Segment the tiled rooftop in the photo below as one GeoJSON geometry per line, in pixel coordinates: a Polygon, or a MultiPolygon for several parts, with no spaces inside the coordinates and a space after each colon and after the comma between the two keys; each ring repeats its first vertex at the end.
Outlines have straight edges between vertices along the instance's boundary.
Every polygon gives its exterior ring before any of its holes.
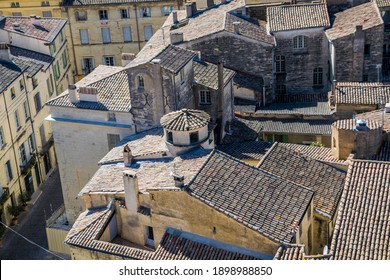
{"type": "Polygon", "coordinates": [[[383,130],[388,133],[389,131],[390,133],[390,113],[385,113],[385,110],[383,109],[379,109],[381,110],[376,110],[359,114],[356,115],[356,119],[364,119],[368,121],[375,122],[380,124],[383,125],[383,130]]]}
{"type": "Polygon", "coordinates": [[[390,205],[390,162],[381,162],[357,160],[352,162],[349,168],[344,189],[339,208],[330,251],[334,260],[390,260],[390,213],[389,209],[390,205]]]}
{"type": "Polygon", "coordinates": [[[10,46],[10,51],[12,56],[23,60],[30,61],[36,64],[42,64],[45,70],[46,69],[47,69],[54,60],[53,58],[47,55],[29,50],[13,46],[10,46]]]}
{"type": "Polygon", "coordinates": [[[278,177],[272,176],[254,167],[245,164],[219,151],[214,151],[191,183],[187,187],[188,193],[206,204],[232,218],[242,224],[277,242],[291,242],[293,238],[293,225],[301,220],[305,213],[308,206],[312,200],[313,192],[308,189],[287,181],[278,177]]]}
{"type": "Polygon", "coordinates": [[[63,0],[63,5],[66,6],[72,6],[91,5],[103,5],[108,4],[106,5],[119,4],[126,4],[139,3],[158,2],[162,2],[165,0],[63,0]]]}
{"type": "Polygon", "coordinates": [[[149,130],[128,136],[122,139],[118,145],[109,151],[99,162],[100,165],[103,164],[119,162],[123,162],[123,150],[125,145],[128,145],[131,150],[132,154],[134,158],[148,156],[159,153],[167,152],[168,150],[166,146],[165,141],[163,137],[163,128],[155,128],[149,130]]]}
{"type": "Polygon", "coordinates": [[[128,242],[120,242],[124,244],[119,244],[99,240],[104,230],[115,211],[113,206],[90,209],[81,214],[76,221],[65,240],[66,244],[92,251],[102,252],[122,258],[128,259],[151,260],[252,260],[261,258],[262,254],[232,245],[223,243],[193,234],[189,234],[181,231],[170,228],[167,229],[162,238],[159,245],[155,251],[151,249],[128,242]]]}
{"type": "MultiPolygon", "coordinates": [[[[339,129],[346,130],[355,130],[356,128],[356,119],[345,119],[343,120],[339,120],[333,123],[332,125],[339,129]]],[[[366,120],[366,124],[369,129],[377,129],[381,127],[381,124],[378,122],[374,120],[366,120]]]]}
{"type": "Polygon", "coordinates": [[[207,126],[210,120],[210,116],[206,112],[198,110],[188,109],[180,109],[182,110],[169,113],[163,116],[160,121],[161,124],[165,129],[177,131],[188,131],[195,130],[207,126]]]}
{"type": "Polygon", "coordinates": [[[234,78],[234,84],[238,86],[239,87],[243,87],[247,88],[260,92],[262,92],[263,88],[263,81],[261,78],[245,73],[240,72],[236,72],[236,74],[234,78]]]}
{"type": "Polygon", "coordinates": [[[16,33],[35,38],[48,42],[52,42],[65,25],[67,21],[66,19],[54,18],[40,18],[41,25],[37,26],[33,24],[34,18],[26,17],[4,17],[0,22],[0,29],[16,33]],[[14,30],[13,23],[19,23],[21,31],[14,30]]]}
{"type": "Polygon", "coordinates": [[[326,27],[330,26],[330,23],[327,9],[326,4],[300,4],[298,5],[288,5],[272,6],[267,8],[267,21],[269,24],[269,28],[270,32],[285,31],[290,30],[310,28],[321,27],[326,27]]]}
{"type": "Polygon", "coordinates": [[[278,250],[274,256],[274,260],[328,260],[330,259],[330,255],[306,255],[304,251],[304,245],[300,244],[290,244],[288,245],[284,245],[278,248],[278,250]]]}
{"type": "MultiPolygon", "coordinates": [[[[194,79],[195,83],[208,87],[215,90],[218,90],[218,66],[212,63],[210,63],[196,59],[194,59],[194,79]]],[[[233,77],[235,73],[235,72],[226,68],[225,67],[223,71],[224,81],[224,85],[226,85],[233,77]]]]}
{"type": "Polygon", "coordinates": [[[376,83],[337,83],[335,90],[335,99],[336,103],[347,104],[359,104],[370,105],[383,104],[390,102],[390,84],[376,83]]]}
{"type": "Polygon", "coordinates": [[[225,30],[232,33],[234,32],[233,22],[239,22],[239,34],[246,37],[273,45],[275,44],[275,40],[273,36],[267,34],[266,27],[266,22],[257,20],[250,18],[242,16],[238,16],[227,12],[225,20],[225,30]]]}
{"type": "Polygon", "coordinates": [[[103,67],[94,71],[104,70],[99,75],[91,73],[93,76],[89,78],[89,75],[84,79],[77,83],[76,82],[77,87],[88,85],[89,86],[97,88],[99,97],[99,102],[90,102],[80,101],[76,103],[71,103],[69,99],[68,91],[66,91],[59,96],[48,101],[46,105],[55,106],[76,108],[94,110],[111,111],[126,112],[130,112],[131,105],[129,85],[128,84],[128,76],[126,70],[118,71],[118,67],[114,67],[111,71],[106,71],[106,67],[103,67]]]}
{"type": "Polygon", "coordinates": [[[177,73],[182,68],[192,59],[196,56],[197,56],[197,53],[183,48],[171,45],[168,46],[168,47],[164,49],[161,53],[157,55],[154,59],[158,59],[160,60],[159,65],[163,68],[168,70],[174,73],[177,73]]]}
{"type": "Polygon", "coordinates": [[[381,161],[385,161],[390,162],[390,142],[386,141],[385,143],[384,141],[380,149],[379,153],[371,158],[372,160],[381,161]]]}
{"type": "Polygon", "coordinates": [[[303,103],[273,103],[268,105],[264,107],[258,107],[255,113],[255,117],[257,115],[297,115],[297,116],[301,115],[308,116],[306,115],[318,116],[322,116],[331,115],[332,113],[328,102],[307,102],[303,103]]]}
{"type": "Polygon", "coordinates": [[[353,34],[356,30],[356,26],[363,26],[363,31],[383,24],[383,21],[378,8],[374,2],[370,2],[368,3],[362,4],[348,9],[342,12],[335,14],[336,18],[333,24],[332,28],[327,30],[326,33],[329,39],[333,40],[353,34]]]}
{"type": "Polygon", "coordinates": [[[390,0],[376,0],[377,6],[380,8],[390,7],[390,0]]]}
{"type": "Polygon", "coordinates": [[[261,131],[262,127],[256,122],[249,121],[245,119],[241,118],[235,118],[232,122],[231,126],[230,127],[230,131],[223,139],[222,144],[226,145],[236,143],[242,143],[248,141],[253,141],[257,140],[259,132],[261,131]]]}
{"type": "Polygon", "coordinates": [[[291,119],[267,118],[254,118],[247,121],[254,123],[257,123],[258,126],[262,128],[260,132],[271,133],[295,134],[326,135],[331,135],[331,130],[332,120],[313,120],[291,119]]]}
{"type": "Polygon", "coordinates": [[[265,156],[260,160],[259,168],[265,171],[300,185],[307,187],[315,192],[314,203],[315,211],[320,214],[330,217],[333,217],[336,212],[339,200],[340,199],[345,178],[345,172],[313,159],[298,152],[294,151],[279,143],[275,143],[265,156]]]}

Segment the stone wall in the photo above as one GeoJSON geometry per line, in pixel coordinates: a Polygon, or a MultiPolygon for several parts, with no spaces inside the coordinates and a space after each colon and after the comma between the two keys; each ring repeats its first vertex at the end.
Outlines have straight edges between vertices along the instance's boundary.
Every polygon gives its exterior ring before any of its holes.
{"type": "Polygon", "coordinates": [[[275,56],[285,56],[285,73],[275,73],[275,85],[286,85],[286,94],[301,93],[321,93],[326,92],[328,88],[327,84],[328,76],[328,44],[323,28],[314,28],[316,29],[296,30],[292,31],[278,32],[274,34],[276,39],[277,45],[275,52],[275,56]],[[323,81],[322,85],[318,86],[313,85],[313,70],[317,67],[321,67],[323,71],[322,79],[323,81]],[[301,35],[307,37],[307,48],[294,48],[293,38],[301,35]]]}

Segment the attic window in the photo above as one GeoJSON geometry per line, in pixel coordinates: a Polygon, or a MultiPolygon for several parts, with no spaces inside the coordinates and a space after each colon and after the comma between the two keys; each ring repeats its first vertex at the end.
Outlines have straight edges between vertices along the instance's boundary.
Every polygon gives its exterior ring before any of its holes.
{"type": "Polygon", "coordinates": [[[42,1],[41,4],[41,6],[50,6],[50,5],[49,1],[42,1]]]}

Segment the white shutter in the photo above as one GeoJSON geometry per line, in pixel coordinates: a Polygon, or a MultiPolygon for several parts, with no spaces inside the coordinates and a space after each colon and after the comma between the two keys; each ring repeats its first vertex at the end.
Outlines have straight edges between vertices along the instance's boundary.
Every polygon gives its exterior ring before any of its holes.
{"type": "Polygon", "coordinates": [[[111,42],[110,33],[110,29],[108,28],[102,28],[102,39],[103,43],[109,43],[111,42]]]}
{"type": "Polygon", "coordinates": [[[81,44],[89,44],[88,30],[86,29],[81,29],[80,32],[80,38],[81,44]]]}

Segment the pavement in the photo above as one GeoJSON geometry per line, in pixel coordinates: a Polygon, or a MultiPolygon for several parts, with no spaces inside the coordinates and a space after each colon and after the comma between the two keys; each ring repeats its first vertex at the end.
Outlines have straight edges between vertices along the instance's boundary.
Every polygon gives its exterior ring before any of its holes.
{"type": "Polygon", "coordinates": [[[56,260],[61,258],[70,259],[70,256],[62,254],[56,254],[56,256],[40,248],[40,246],[48,250],[48,246],[46,234],[46,221],[56,209],[58,209],[63,203],[63,198],[58,168],[52,170],[47,179],[36,192],[35,200],[27,206],[27,209],[18,216],[18,224],[11,227],[14,230],[23,236],[39,245],[39,246],[32,244],[20,236],[9,230],[7,230],[2,241],[2,245],[0,249],[0,260],[56,260]]]}

